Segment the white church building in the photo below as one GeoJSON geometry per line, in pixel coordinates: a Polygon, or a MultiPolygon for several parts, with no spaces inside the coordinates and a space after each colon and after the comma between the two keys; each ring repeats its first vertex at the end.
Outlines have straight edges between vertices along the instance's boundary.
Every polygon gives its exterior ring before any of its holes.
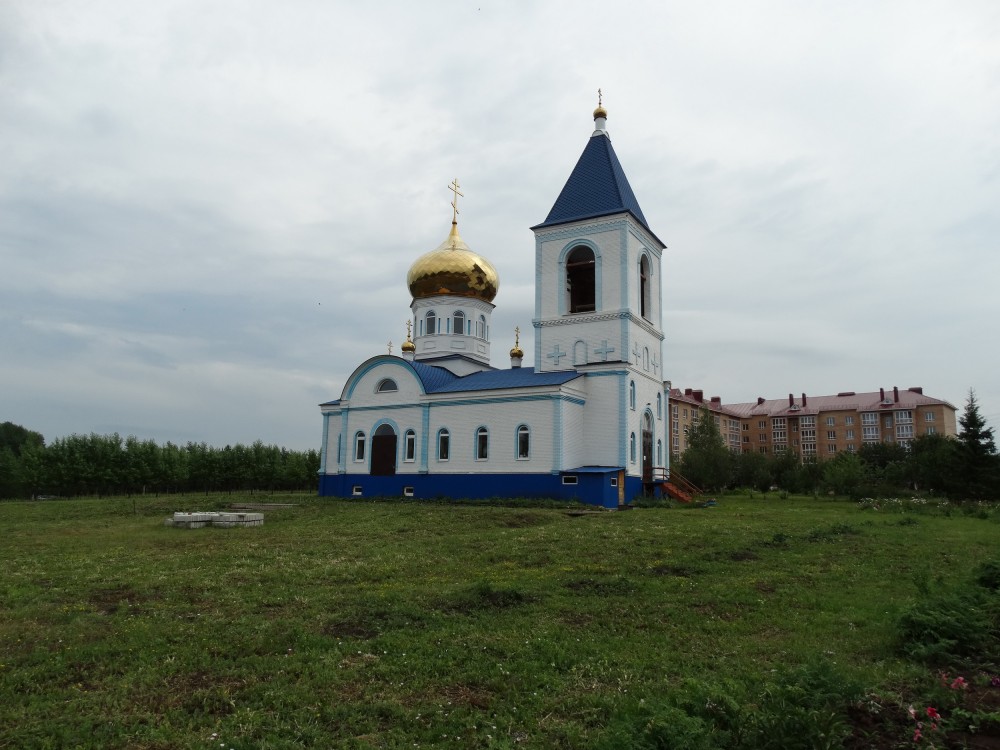
{"type": "Polygon", "coordinates": [[[390,496],[474,498],[523,497],[571,498],[606,507],[623,506],[667,474],[667,393],[663,383],[662,280],[662,243],[649,227],[612,146],[606,127],[607,111],[600,105],[594,112],[595,130],[546,219],[532,228],[535,238],[534,367],[521,367],[524,354],[515,340],[508,369],[491,367],[491,316],[500,281],[493,264],[470,249],[458,233],[457,202],[450,234],[439,247],[415,260],[406,278],[412,298],[412,331],[398,356],[378,355],[360,364],[348,378],[339,399],[321,404],[323,433],[319,488],[320,496],[390,496]]]}

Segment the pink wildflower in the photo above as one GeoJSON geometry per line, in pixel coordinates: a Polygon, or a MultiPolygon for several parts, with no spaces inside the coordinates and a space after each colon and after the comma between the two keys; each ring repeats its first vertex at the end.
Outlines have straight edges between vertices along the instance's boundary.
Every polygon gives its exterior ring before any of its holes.
{"type": "Polygon", "coordinates": [[[950,686],[951,690],[967,689],[967,683],[964,677],[960,676],[955,678],[952,682],[950,686]]]}
{"type": "Polygon", "coordinates": [[[933,707],[927,707],[926,712],[927,716],[932,719],[940,719],[940,715],[938,711],[933,707]]]}

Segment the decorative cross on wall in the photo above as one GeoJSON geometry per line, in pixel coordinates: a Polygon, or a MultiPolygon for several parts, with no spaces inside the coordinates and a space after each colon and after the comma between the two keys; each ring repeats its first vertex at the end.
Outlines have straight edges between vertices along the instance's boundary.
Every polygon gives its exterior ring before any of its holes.
{"type": "Polygon", "coordinates": [[[634,343],[633,347],[633,351],[632,353],[635,360],[636,367],[640,364],[640,360],[641,354],[638,344],[634,343]]]}
{"type": "Polygon", "coordinates": [[[561,358],[568,356],[566,352],[560,351],[560,346],[556,344],[552,352],[546,355],[548,358],[553,359],[555,365],[559,366],[561,358]]]}
{"type": "Polygon", "coordinates": [[[658,359],[656,354],[654,353],[651,360],[652,368],[655,375],[658,371],[658,359]]]}
{"type": "Polygon", "coordinates": [[[601,343],[601,347],[595,348],[594,353],[602,357],[603,361],[608,361],[608,355],[614,352],[615,348],[608,345],[607,339],[603,339],[601,343]]]}

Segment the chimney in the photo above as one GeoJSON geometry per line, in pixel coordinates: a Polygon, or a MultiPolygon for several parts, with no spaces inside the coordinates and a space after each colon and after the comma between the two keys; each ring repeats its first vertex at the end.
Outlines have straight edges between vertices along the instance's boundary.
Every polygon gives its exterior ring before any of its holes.
{"type": "Polygon", "coordinates": [[[806,393],[802,393],[802,405],[804,408],[807,404],[807,398],[806,393]]]}
{"type": "Polygon", "coordinates": [[[684,389],[684,395],[689,396],[693,395],[692,394],[692,389],[689,387],[684,389]]]}
{"type": "Polygon", "coordinates": [[[908,390],[919,395],[923,395],[923,391],[922,387],[910,387],[908,390]]]}
{"type": "Polygon", "coordinates": [[[885,392],[884,388],[880,388],[880,401],[884,401],[885,399],[885,392]]]}
{"type": "Polygon", "coordinates": [[[721,406],[721,397],[717,396],[712,396],[710,400],[713,405],[721,406]]]}
{"type": "Polygon", "coordinates": [[[758,406],[764,404],[765,400],[763,397],[758,397],[757,400],[757,404],[758,406]]]}
{"type": "Polygon", "coordinates": [[[894,400],[897,404],[899,401],[899,391],[897,386],[893,387],[894,400]]]}
{"type": "Polygon", "coordinates": [[[788,399],[789,405],[789,407],[794,406],[794,397],[792,393],[789,393],[788,399]]]}
{"type": "Polygon", "coordinates": [[[703,401],[703,390],[698,389],[692,391],[692,395],[694,399],[700,403],[704,402],[703,401]]]}

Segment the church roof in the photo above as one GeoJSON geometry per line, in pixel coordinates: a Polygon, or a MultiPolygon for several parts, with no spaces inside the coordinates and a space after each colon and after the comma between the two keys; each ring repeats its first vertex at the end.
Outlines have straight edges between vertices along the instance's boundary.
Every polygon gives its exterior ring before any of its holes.
{"type": "Polygon", "coordinates": [[[610,136],[604,131],[597,131],[589,140],[581,156],[544,222],[533,227],[533,230],[550,226],[625,212],[630,213],[648,231],[655,236],[650,229],[611,143],[610,136]]]}
{"type": "Polygon", "coordinates": [[[421,380],[427,393],[455,393],[460,392],[559,385],[581,376],[577,371],[537,372],[531,367],[479,371],[460,377],[443,368],[431,366],[418,362],[411,362],[412,366],[421,380]]]}

